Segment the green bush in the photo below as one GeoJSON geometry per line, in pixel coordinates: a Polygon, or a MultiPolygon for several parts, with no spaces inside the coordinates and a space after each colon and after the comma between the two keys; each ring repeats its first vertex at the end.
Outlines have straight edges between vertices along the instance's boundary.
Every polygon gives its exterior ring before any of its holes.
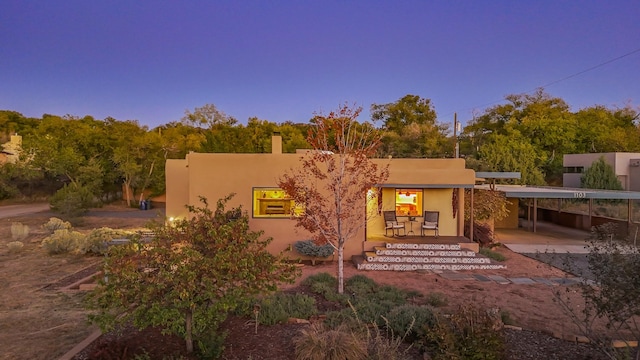
{"type": "Polygon", "coordinates": [[[56,230],[64,229],[69,230],[73,227],[72,226],[70,222],[61,220],[61,219],[55,217],[51,217],[48,222],[43,225],[43,228],[51,233],[52,233],[56,230]]]}
{"type": "Polygon", "coordinates": [[[364,275],[354,275],[345,281],[345,291],[351,294],[356,297],[364,296],[373,293],[378,286],[375,281],[369,278],[364,275]]]}
{"type": "Polygon", "coordinates": [[[55,230],[53,234],[43,239],[42,245],[49,254],[58,254],[78,251],[78,245],[84,241],[85,235],[78,232],[64,229],[55,230]]]}
{"type": "Polygon", "coordinates": [[[331,256],[334,252],[334,247],[329,243],[322,245],[318,245],[312,240],[301,240],[294,243],[294,247],[296,251],[303,255],[317,257],[326,257],[331,256]]]}
{"type": "Polygon", "coordinates": [[[440,307],[445,306],[448,304],[448,300],[446,295],[442,293],[438,292],[433,292],[426,295],[426,303],[431,306],[434,307],[440,307]]]}
{"type": "Polygon", "coordinates": [[[312,275],[305,279],[302,283],[303,285],[308,286],[313,293],[319,294],[329,301],[334,301],[346,305],[350,297],[346,294],[339,294],[337,291],[337,279],[328,273],[325,272],[312,275]]]}
{"type": "Polygon", "coordinates": [[[485,247],[482,248],[481,247],[479,253],[493,260],[500,262],[506,261],[506,257],[501,254],[490,249],[485,247]]]}
{"type": "Polygon", "coordinates": [[[258,323],[265,325],[272,325],[285,322],[290,318],[308,319],[317,313],[315,298],[302,294],[277,293],[261,300],[259,304],[258,323]]]}
{"type": "Polygon", "coordinates": [[[132,235],[132,233],[124,230],[114,229],[103,227],[102,228],[94,229],[78,243],[78,252],[82,254],[87,254],[102,255],[106,253],[107,249],[107,243],[113,239],[122,238],[126,238],[132,235]]]}
{"type": "Polygon", "coordinates": [[[434,313],[431,307],[414,305],[404,305],[393,308],[389,313],[387,319],[387,326],[395,335],[406,337],[409,339],[418,339],[423,338],[427,335],[427,330],[433,328],[436,322],[434,313]]]}
{"type": "Polygon", "coordinates": [[[91,208],[97,205],[93,192],[87,187],[72,184],[68,184],[59,190],[51,197],[50,204],[52,210],[68,217],[77,217],[83,215],[91,208]]]}
{"type": "Polygon", "coordinates": [[[17,241],[23,240],[29,236],[30,230],[28,225],[24,225],[21,223],[17,222],[13,222],[11,226],[11,230],[12,240],[17,241]]]}

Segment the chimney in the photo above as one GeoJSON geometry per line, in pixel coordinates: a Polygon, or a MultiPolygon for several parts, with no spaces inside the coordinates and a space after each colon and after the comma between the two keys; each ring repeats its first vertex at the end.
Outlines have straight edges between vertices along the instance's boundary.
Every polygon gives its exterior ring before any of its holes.
{"type": "Polygon", "coordinates": [[[282,140],[281,136],[279,132],[274,132],[272,136],[272,154],[282,154],[282,140]]]}

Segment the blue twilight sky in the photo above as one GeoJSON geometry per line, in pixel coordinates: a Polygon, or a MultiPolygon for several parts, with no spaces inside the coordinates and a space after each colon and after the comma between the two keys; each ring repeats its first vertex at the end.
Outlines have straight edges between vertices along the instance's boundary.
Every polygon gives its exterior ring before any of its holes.
{"type": "Polygon", "coordinates": [[[368,120],[370,104],[392,103],[408,93],[431,99],[441,122],[452,122],[454,111],[462,122],[470,120],[473,113],[502,102],[505,95],[532,91],[538,87],[569,77],[544,89],[568,102],[574,110],[597,104],[610,107],[640,104],[640,0],[545,0],[529,1],[499,0],[349,1],[263,0],[259,1],[65,0],[0,0],[0,109],[17,111],[29,117],[41,117],[43,113],[134,120],[151,127],[180,119],[186,111],[210,103],[244,123],[252,116],[275,122],[307,122],[315,112],[329,112],[345,101],[365,107],[361,120],[368,120]],[[576,76],[570,76],[620,57],[624,57],[576,76]]]}

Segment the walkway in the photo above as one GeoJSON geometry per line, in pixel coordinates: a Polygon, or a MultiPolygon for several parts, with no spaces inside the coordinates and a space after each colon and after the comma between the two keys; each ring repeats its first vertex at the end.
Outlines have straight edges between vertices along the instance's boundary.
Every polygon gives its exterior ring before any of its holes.
{"type": "Polygon", "coordinates": [[[588,238],[590,233],[582,230],[574,229],[561,226],[546,222],[539,221],[537,225],[537,232],[527,231],[527,222],[525,220],[522,228],[516,229],[496,229],[496,241],[501,243],[514,252],[525,254],[548,253],[564,254],[568,253],[575,254],[588,254],[586,247],[588,238]]]}

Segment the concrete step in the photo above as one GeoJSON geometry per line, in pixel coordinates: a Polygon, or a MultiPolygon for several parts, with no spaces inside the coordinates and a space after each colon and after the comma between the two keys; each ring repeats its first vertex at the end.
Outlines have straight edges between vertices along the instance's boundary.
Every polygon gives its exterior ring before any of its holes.
{"type": "Polygon", "coordinates": [[[374,252],[365,252],[365,257],[367,262],[384,263],[429,263],[452,264],[491,264],[491,259],[481,256],[420,256],[382,256],[378,255],[374,252]]]}
{"type": "Polygon", "coordinates": [[[440,257],[445,256],[468,257],[476,257],[476,252],[468,250],[437,250],[415,249],[391,249],[384,247],[374,247],[375,254],[381,256],[432,256],[430,257],[436,256],[440,257]]]}
{"type": "Polygon", "coordinates": [[[414,243],[386,243],[385,246],[388,249],[403,249],[408,250],[406,249],[417,250],[445,250],[449,251],[454,250],[460,250],[461,248],[460,244],[436,244],[414,243]]]}
{"type": "Polygon", "coordinates": [[[506,268],[506,266],[501,264],[465,264],[419,263],[387,263],[369,262],[365,260],[363,256],[354,256],[352,259],[358,270],[390,271],[405,271],[428,270],[497,270],[506,268]]]}

